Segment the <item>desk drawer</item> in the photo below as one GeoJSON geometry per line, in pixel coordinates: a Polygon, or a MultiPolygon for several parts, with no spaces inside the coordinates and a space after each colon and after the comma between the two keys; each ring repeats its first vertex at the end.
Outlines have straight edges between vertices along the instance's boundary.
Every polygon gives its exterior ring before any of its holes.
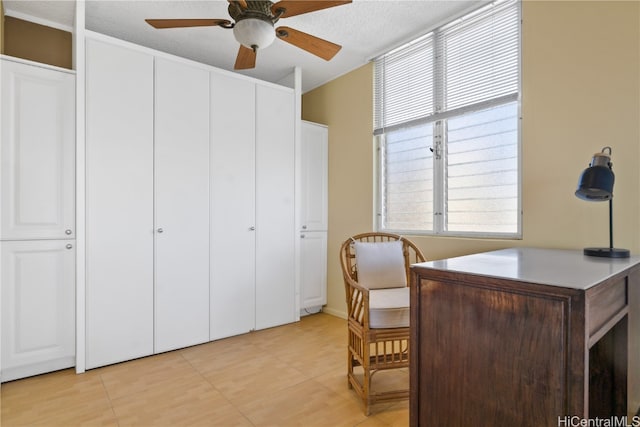
{"type": "Polygon", "coordinates": [[[627,278],[625,277],[617,281],[597,286],[587,291],[587,319],[590,342],[598,340],[592,340],[596,335],[599,337],[603,335],[620,320],[620,318],[626,314],[627,306],[627,278]]]}

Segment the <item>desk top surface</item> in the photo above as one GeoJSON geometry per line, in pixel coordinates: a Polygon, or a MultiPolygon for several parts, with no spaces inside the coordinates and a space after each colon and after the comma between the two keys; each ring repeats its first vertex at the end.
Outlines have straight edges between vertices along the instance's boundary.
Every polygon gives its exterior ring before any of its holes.
{"type": "Polygon", "coordinates": [[[437,270],[470,274],[546,285],[585,290],[627,269],[640,264],[640,256],[634,256],[624,259],[615,259],[586,256],[581,251],[571,250],[528,248],[513,248],[415,264],[413,266],[437,270]]]}

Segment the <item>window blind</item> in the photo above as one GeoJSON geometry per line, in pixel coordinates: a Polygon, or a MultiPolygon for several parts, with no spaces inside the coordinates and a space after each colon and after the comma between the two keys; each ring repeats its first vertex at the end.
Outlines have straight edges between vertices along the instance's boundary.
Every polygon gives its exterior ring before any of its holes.
{"type": "Polygon", "coordinates": [[[493,3],[430,33],[411,43],[374,59],[374,135],[380,135],[387,131],[410,125],[434,121],[449,117],[458,110],[480,109],[491,107],[493,99],[500,98],[500,102],[517,100],[519,72],[518,54],[519,48],[519,37],[517,0],[507,0],[493,3]]]}
{"type": "Polygon", "coordinates": [[[379,129],[404,123],[434,113],[434,85],[433,78],[434,56],[433,34],[427,34],[409,45],[391,52],[376,60],[374,67],[375,71],[374,96],[375,100],[374,115],[375,128],[379,129]]]}
{"type": "Polygon", "coordinates": [[[445,79],[439,79],[438,84],[444,86],[440,89],[444,99],[439,106],[442,111],[447,111],[511,94],[517,94],[518,88],[518,11],[513,1],[495,4],[472,15],[444,27],[440,32],[441,42],[438,47],[438,55],[442,57],[445,79]]]}

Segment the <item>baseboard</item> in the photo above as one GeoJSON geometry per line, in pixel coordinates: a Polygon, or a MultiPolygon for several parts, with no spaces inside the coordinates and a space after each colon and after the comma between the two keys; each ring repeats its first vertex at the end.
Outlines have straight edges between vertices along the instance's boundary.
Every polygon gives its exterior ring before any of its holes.
{"type": "Polygon", "coordinates": [[[341,318],[346,320],[347,319],[347,315],[346,312],[335,310],[325,306],[322,311],[325,313],[341,318]]]}

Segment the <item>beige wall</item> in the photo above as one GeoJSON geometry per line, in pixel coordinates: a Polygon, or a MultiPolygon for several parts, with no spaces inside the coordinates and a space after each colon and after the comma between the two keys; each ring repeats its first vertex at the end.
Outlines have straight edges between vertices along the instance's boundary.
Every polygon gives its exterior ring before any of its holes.
{"type": "Polygon", "coordinates": [[[72,33],[8,16],[5,18],[3,28],[4,54],[16,57],[65,68],[72,69],[72,33]]]}
{"type": "Polygon", "coordinates": [[[5,20],[4,8],[2,0],[0,0],[0,54],[4,54],[4,18],[5,20]]]}
{"type": "MultiPolygon", "coordinates": [[[[578,249],[588,246],[608,246],[608,209],[606,203],[590,203],[579,200],[573,195],[580,172],[587,166],[593,153],[608,145],[613,148],[613,162],[616,175],[614,214],[614,244],[640,254],[640,40],[640,2],[592,1],[524,1],[523,5],[522,54],[522,172],[523,240],[500,240],[424,237],[412,237],[430,260],[511,246],[528,246],[578,249]]],[[[338,262],[338,247],[349,235],[372,230],[373,223],[372,68],[369,64],[304,95],[303,100],[303,119],[329,125],[329,182],[328,297],[327,312],[343,315],[345,309],[343,284],[338,262]]]]}

